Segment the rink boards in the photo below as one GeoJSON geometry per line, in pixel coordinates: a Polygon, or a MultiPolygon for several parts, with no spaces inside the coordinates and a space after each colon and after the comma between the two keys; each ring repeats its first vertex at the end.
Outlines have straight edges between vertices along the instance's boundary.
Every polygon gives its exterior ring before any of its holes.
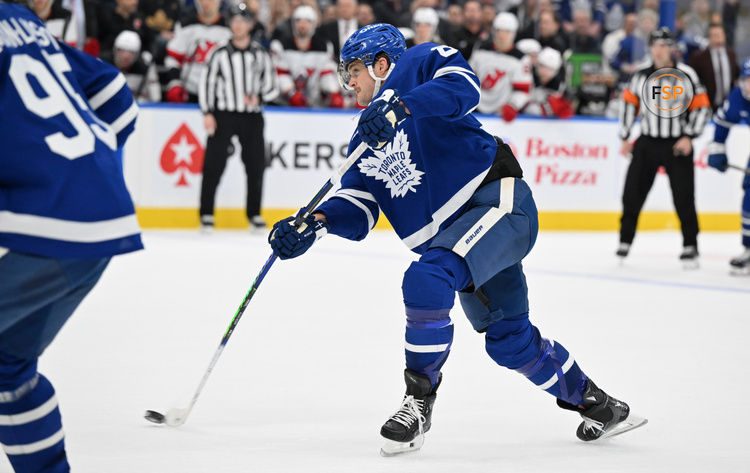
{"type": "MultiPolygon", "coordinates": [[[[541,216],[541,228],[548,230],[613,230],[618,228],[621,193],[628,161],[620,152],[617,120],[582,118],[559,120],[521,117],[509,125],[496,117],[478,116],[488,132],[498,135],[512,146],[533,191],[541,216]]],[[[188,228],[197,226],[202,163],[206,136],[200,111],[193,105],[174,106],[160,105],[142,105],[135,132],[125,147],[124,162],[126,180],[135,201],[140,222],[146,228],[188,228]]],[[[305,110],[268,107],[264,113],[268,162],[263,193],[263,214],[270,221],[285,217],[307,202],[345,157],[348,140],[356,125],[356,111],[305,110]]],[[[738,230],[740,226],[741,174],[735,171],[722,174],[706,166],[706,147],[714,135],[711,123],[695,142],[696,202],[703,230],[738,230]]],[[[217,194],[217,226],[241,228],[247,225],[244,215],[245,187],[244,170],[236,149],[228,163],[217,194]]],[[[667,177],[660,173],[647,201],[640,225],[642,229],[680,228],[674,215],[667,177]]],[[[728,141],[728,157],[733,164],[746,165],[750,139],[750,130],[745,125],[733,128],[728,141]]],[[[388,222],[381,218],[377,228],[388,228],[388,222]]],[[[460,162],[462,150],[456,150],[456,160],[460,162]]]]}

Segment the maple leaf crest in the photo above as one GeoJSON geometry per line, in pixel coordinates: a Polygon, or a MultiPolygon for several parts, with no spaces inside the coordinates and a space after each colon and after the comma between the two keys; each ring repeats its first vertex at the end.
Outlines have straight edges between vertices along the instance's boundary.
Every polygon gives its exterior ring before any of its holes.
{"type": "Polygon", "coordinates": [[[386,183],[386,188],[390,190],[392,198],[405,196],[410,191],[417,193],[416,187],[421,183],[421,176],[425,173],[416,169],[416,164],[411,161],[410,156],[408,137],[403,130],[399,130],[393,140],[381,150],[373,150],[374,155],[361,160],[358,165],[362,173],[375,179],[386,183]]]}

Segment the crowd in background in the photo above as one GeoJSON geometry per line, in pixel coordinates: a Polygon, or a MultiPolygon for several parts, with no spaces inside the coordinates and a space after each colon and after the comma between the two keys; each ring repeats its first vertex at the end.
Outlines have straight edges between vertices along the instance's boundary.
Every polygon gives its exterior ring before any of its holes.
{"type": "MultiPolygon", "coordinates": [[[[306,0],[29,0],[29,5],[57,37],[119,67],[139,101],[196,102],[202,67],[214,47],[232,37],[224,13],[238,2],[245,2],[254,18],[252,37],[270,52],[275,67],[280,93],[273,103],[286,106],[349,108],[358,106],[353,95],[340,88],[336,76],[339,51],[347,37],[362,26],[376,22],[388,22],[402,29],[409,47],[430,41],[458,49],[476,71],[482,84],[483,100],[478,110],[511,120],[519,113],[565,117],[575,114],[617,116],[618,98],[628,78],[648,56],[648,36],[659,24],[659,0],[455,0],[306,0]]],[[[742,34],[744,24],[737,21],[750,13],[738,0],[680,0],[675,32],[682,61],[693,66],[708,89],[714,109],[723,101],[737,76],[738,64],[750,54],[750,35],[742,34]]]]}

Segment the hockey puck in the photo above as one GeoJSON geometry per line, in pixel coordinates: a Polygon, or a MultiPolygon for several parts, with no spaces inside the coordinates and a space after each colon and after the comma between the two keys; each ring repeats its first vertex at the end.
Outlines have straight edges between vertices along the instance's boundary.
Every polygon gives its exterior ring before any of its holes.
{"type": "Polygon", "coordinates": [[[158,424],[164,424],[165,422],[165,416],[162,414],[158,412],[151,410],[147,410],[144,416],[146,420],[158,424]]]}

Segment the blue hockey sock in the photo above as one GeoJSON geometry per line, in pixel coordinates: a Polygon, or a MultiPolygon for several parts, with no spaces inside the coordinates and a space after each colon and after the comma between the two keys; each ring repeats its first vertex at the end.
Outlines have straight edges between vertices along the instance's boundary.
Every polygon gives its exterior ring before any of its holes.
{"type": "Polygon", "coordinates": [[[485,335],[487,352],[493,360],[502,366],[518,371],[543,390],[562,400],[575,405],[581,404],[588,379],[573,358],[561,344],[542,338],[538,329],[531,324],[526,313],[497,321],[488,327],[485,335]]]}
{"type": "Polygon", "coordinates": [[[454,329],[449,313],[453,305],[456,291],[468,285],[471,280],[468,268],[463,259],[446,249],[436,248],[428,251],[418,262],[414,262],[405,273],[402,287],[407,318],[405,351],[407,368],[428,376],[433,386],[437,384],[439,373],[448,356],[452,342],[454,329]]]}
{"type": "MultiPolygon", "coordinates": [[[[30,379],[12,389],[0,391],[0,442],[16,473],[66,473],[70,471],[64,447],[64,434],[59,410],[53,386],[42,374],[36,374],[30,379]]],[[[7,382],[0,383],[7,387],[7,382]]]]}

